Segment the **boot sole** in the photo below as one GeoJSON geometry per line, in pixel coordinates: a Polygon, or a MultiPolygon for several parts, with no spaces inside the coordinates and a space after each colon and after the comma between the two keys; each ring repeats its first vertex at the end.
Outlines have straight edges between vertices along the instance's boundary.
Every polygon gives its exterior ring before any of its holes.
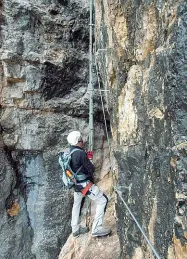
{"type": "Polygon", "coordinates": [[[111,232],[103,234],[92,234],[93,237],[101,237],[106,236],[111,234],[111,232]]]}

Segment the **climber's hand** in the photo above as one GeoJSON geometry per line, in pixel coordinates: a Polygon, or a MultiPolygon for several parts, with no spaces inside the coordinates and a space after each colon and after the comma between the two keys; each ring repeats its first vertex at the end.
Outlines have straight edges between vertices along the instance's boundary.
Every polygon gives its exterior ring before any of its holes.
{"type": "Polygon", "coordinates": [[[91,160],[93,159],[93,151],[87,151],[87,158],[91,160]]]}

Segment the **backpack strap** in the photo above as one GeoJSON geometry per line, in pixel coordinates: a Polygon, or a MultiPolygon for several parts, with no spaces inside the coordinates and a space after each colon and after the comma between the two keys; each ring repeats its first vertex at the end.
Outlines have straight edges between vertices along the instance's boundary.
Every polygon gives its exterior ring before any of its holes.
{"type": "Polygon", "coordinates": [[[76,177],[78,173],[79,173],[83,166],[82,164],[79,169],[78,167],[78,169],[75,174],[75,178],[76,177]]]}
{"type": "Polygon", "coordinates": [[[75,151],[79,151],[83,152],[83,150],[81,149],[75,148],[71,151],[70,151],[69,155],[72,155],[75,151]]]}
{"type": "MultiPolygon", "coordinates": [[[[84,152],[83,150],[77,148],[73,149],[70,153],[71,156],[75,151],[79,151],[84,152]]],[[[75,173],[75,178],[76,178],[78,173],[79,173],[83,166],[82,164],[75,173]]]]}

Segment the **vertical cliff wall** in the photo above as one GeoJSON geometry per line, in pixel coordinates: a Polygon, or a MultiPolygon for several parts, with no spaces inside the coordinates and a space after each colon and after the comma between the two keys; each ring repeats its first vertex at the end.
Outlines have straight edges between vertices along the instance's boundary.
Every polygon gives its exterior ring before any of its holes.
{"type": "MultiPolygon", "coordinates": [[[[88,65],[89,13],[87,1],[45,0],[33,1],[3,0],[0,6],[1,11],[0,15],[1,27],[0,33],[1,43],[0,73],[1,81],[0,85],[1,95],[0,103],[1,107],[0,172],[0,241],[1,245],[0,252],[0,259],[11,258],[17,259],[26,258],[43,258],[47,259],[57,258],[62,247],[71,231],[70,224],[72,200],[72,195],[63,189],[58,162],[58,153],[67,146],[66,138],[69,131],[77,129],[83,131],[85,143],[88,136],[88,108],[89,94],[87,90],[88,80],[88,65]]],[[[95,108],[97,114],[95,127],[96,133],[96,148],[102,147],[104,134],[99,119],[100,108],[96,103],[95,108]]],[[[103,156],[98,149],[98,168],[101,164],[103,156]]]]}
{"type": "MultiPolygon", "coordinates": [[[[70,232],[70,219],[72,196],[62,188],[58,163],[58,152],[66,146],[66,137],[70,129],[78,129],[82,131],[87,142],[88,131],[88,110],[89,92],[87,88],[88,81],[89,1],[83,0],[23,0],[2,0],[0,4],[0,89],[1,93],[0,134],[0,238],[0,258],[26,258],[49,259],[57,257],[70,232]]],[[[95,34],[96,42],[95,46],[100,78],[105,89],[111,92],[104,92],[108,111],[110,115],[114,151],[118,166],[118,186],[127,202],[162,258],[185,258],[187,253],[186,206],[187,187],[186,166],[187,142],[186,93],[187,5],[186,1],[149,1],[95,0],[95,34]]],[[[153,258],[151,250],[127,213],[119,198],[116,205],[121,252],[121,258],[153,258]]],[[[96,166],[101,167],[104,152],[102,151],[104,135],[99,102],[95,94],[95,121],[97,160],[96,166]]]]}
{"type": "MultiPolygon", "coordinates": [[[[124,198],[143,227],[162,258],[186,258],[187,251],[186,242],[187,235],[186,216],[186,197],[187,193],[186,172],[187,123],[186,110],[186,84],[187,14],[187,1],[126,1],[118,0],[112,1],[108,0],[96,1],[96,50],[100,49],[97,53],[97,60],[99,65],[100,73],[105,88],[111,91],[106,97],[111,118],[112,135],[117,147],[115,154],[119,167],[119,175],[118,184],[124,198]]],[[[129,217],[119,198],[116,206],[119,223],[119,234],[122,252],[120,258],[153,258],[150,250],[135,224],[129,217]]]]}

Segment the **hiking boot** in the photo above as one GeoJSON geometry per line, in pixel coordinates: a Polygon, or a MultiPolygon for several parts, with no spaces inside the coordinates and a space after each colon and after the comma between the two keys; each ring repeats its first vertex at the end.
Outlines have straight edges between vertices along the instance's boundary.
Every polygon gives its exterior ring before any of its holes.
{"type": "Polygon", "coordinates": [[[92,233],[92,236],[96,237],[109,235],[111,233],[111,229],[102,227],[100,227],[100,228],[96,230],[96,231],[92,233]]]}
{"type": "Polygon", "coordinates": [[[74,238],[75,237],[79,237],[78,236],[89,232],[89,228],[87,227],[80,227],[77,231],[73,233],[74,238]]]}

